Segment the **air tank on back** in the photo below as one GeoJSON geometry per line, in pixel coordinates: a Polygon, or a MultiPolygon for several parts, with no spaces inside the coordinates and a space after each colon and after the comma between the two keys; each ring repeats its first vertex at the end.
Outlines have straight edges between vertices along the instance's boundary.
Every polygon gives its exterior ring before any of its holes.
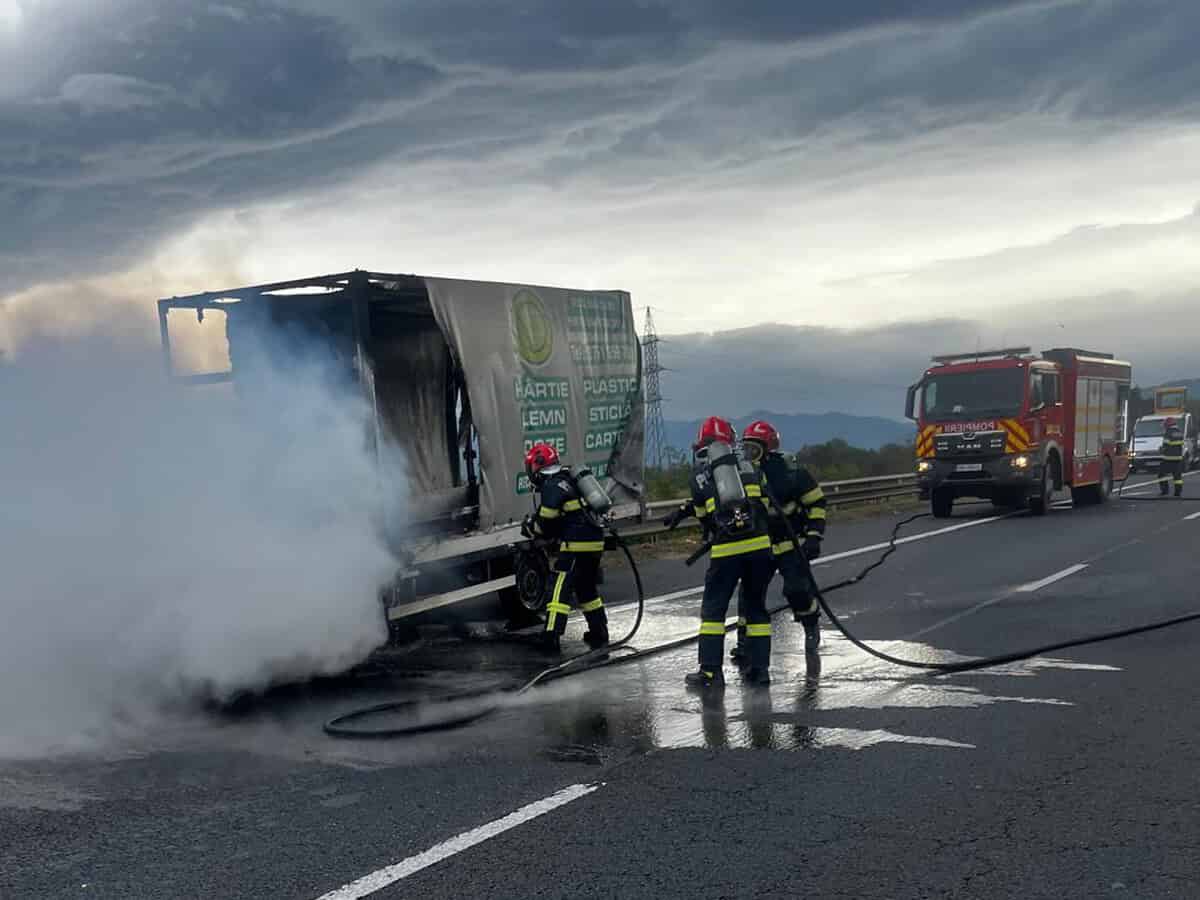
{"type": "Polygon", "coordinates": [[[595,514],[602,517],[611,511],[613,504],[612,500],[596,477],[590,470],[585,468],[575,474],[575,483],[586,506],[595,514]]]}
{"type": "Polygon", "coordinates": [[[731,446],[721,441],[712,441],[707,448],[707,459],[714,481],[718,503],[723,508],[729,508],[745,502],[746,496],[740,472],[739,462],[731,446]]]}

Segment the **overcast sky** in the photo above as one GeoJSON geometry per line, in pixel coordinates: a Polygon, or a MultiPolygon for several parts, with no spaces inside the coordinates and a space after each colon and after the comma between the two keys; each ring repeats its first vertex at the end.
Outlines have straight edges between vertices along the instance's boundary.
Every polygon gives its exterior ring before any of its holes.
{"type": "Polygon", "coordinates": [[[0,345],[13,342],[13,311],[72,321],[129,302],[148,313],[155,296],[356,268],[630,290],[637,304],[654,304],[660,332],[680,336],[664,348],[678,415],[696,415],[722,390],[734,401],[757,388],[767,409],[891,414],[929,355],[984,343],[1093,344],[1132,359],[1144,381],[1199,374],[1200,314],[1192,306],[1200,276],[1200,5],[1192,0],[864,0],[854,3],[747,0],[383,0],[202,3],[179,0],[0,0],[0,298],[0,345]]]}

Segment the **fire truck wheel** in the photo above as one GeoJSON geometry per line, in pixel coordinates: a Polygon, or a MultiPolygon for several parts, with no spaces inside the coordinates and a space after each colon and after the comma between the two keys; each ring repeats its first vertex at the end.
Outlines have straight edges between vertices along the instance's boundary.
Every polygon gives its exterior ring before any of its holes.
{"type": "Polygon", "coordinates": [[[1105,456],[1101,483],[1096,488],[1096,499],[1098,503],[1103,504],[1107,502],[1112,494],[1114,480],[1112,460],[1105,456]]]}
{"type": "Polygon", "coordinates": [[[1050,508],[1053,494],[1054,482],[1051,470],[1051,466],[1048,464],[1043,467],[1040,485],[1038,493],[1030,498],[1029,505],[1030,512],[1036,516],[1045,515],[1050,508]]]}
{"type": "Polygon", "coordinates": [[[949,518],[952,514],[954,499],[953,493],[945,489],[939,489],[932,492],[931,507],[934,518],[949,518]]]}

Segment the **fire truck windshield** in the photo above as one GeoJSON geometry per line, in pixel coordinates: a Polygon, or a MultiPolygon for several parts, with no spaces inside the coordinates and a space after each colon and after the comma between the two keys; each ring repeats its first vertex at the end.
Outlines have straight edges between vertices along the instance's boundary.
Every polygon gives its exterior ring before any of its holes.
{"type": "Polygon", "coordinates": [[[1164,420],[1160,419],[1153,419],[1151,420],[1141,420],[1136,424],[1134,433],[1135,437],[1155,437],[1164,435],[1164,420]]]}
{"type": "Polygon", "coordinates": [[[1006,368],[959,372],[935,373],[926,379],[923,391],[923,410],[925,418],[939,421],[968,420],[986,416],[1012,416],[1020,413],[1023,401],[1025,369],[1006,368]]]}

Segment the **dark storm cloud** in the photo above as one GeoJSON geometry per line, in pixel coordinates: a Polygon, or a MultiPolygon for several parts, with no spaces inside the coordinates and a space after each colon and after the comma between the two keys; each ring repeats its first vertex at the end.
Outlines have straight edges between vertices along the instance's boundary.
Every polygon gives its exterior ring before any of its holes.
{"type": "MultiPolygon", "coordinates": [[[[814,413],[835,412],[903,419],[906,386],[919,379],[935,353],[973,352],[999,343],[1000,328],[995,323],[962,319],[941,319],[858,330],[798,327],[771,323],[740,330],[703,334],[667,336],[660,345],[660,362],[670,370],[663,377],[666,416],[682,421],[716,413],[734,415],[760,409],[778,413],[814,413]]],[[[1036,309],[1015,311],[1003,346],[1031,346],[1037,353],[1055,346],[1075,346],[1112,353],[1133,363],[1136,383],[1146,386],[1181,379],[1200,378],[1200,316],[1192,295],[1142,297],[1125,292],[1104,296],[1073,299],[1071,308],[1093,310],[1064,329],[1053,311],[1048,315],[1036,309]],[[1175,323],[1175,328],[1164,331],[1163,323],[1175,323]]]]}
{"type": "Polygon", "coordinates": [[[104,0],[88,5],[49,0],[29,6],[22,29],[0,56],[0,294],[46,278],[121,266],[203,212],[309,190],[346,178],[383,159],[394,160],[401,179],[405,161],[456,160],[476,162],[463,176],[486,182],[489,160],[501,152],[524,160],[504,177],[560,184],[582,174],[630,182],[713,167],[748,166],[819,131],[852,120],[863,140],[894,141],[944,125],[1051,107],[1079,120],[1191,115],[1200,78],[1200,59],[1186,38],[1200,30],[1200,5],[1188,2],[1005,3],[998,0],[836,4],[698,2],[525,2],[514,7],[456,0],[338,5],[306,0],[201,4],[172,0],[104,0]]]}

